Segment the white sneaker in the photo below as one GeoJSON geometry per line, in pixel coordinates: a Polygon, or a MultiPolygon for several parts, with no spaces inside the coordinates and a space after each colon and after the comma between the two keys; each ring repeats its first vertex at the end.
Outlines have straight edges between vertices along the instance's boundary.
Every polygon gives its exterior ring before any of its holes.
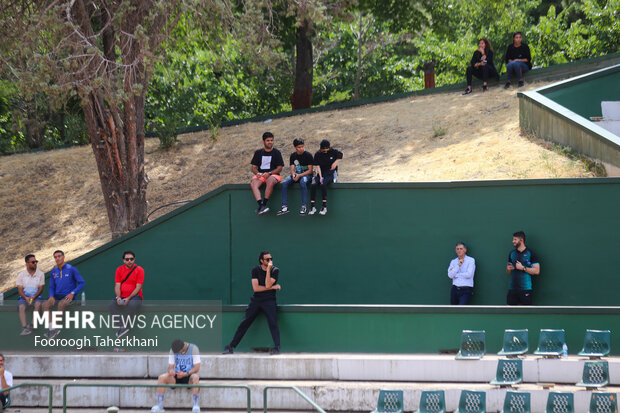
{"type": "Polygon", "coordinates": [[[151,413],[164,412],[166,411],[158,406],[160,405],[156,405],[152,407],[151,412],[151,413]]]}
{"type": "Polygon", "coordinates": [[[327,213],[327,207],[325,206],[323,206],[319,213],[321,215],[326,215],[327,213]]]}
{"type": "Polygon", "coordinates": [[[309,212],[308,215],[315,215],[317,211],[315,207],[314,206],[312,207],[311,208],[309,212]]]}
{"type": "Polygon", "coordinates": [[[200,407],[198,405],[194,405],[196,406],[193,406],[192,411],[192,413],[200,413],[200,407]]]}
{"type": "Polygon", "coordinates": [[[280,210],[277,212],[277,216],[280,216],[288,213],[289,211],[287,206],[282,206],[280,210]]]}

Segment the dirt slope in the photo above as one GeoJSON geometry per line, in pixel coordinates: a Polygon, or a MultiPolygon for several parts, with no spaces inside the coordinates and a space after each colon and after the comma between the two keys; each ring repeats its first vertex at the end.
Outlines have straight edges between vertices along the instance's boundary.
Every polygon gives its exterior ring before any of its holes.
{"type": "MultiPolygon", "coordinates": [[[[267,124],[255,123],[220,129],[216,140],[211,140],[209,131],[184,135],[176,146],[166,151],[157,151],[157,139],[147,140],[146,168],[150,181],[148,188],[149,211],[168,202],[184,199],[193,199],[225,183],[248,183],[250,178],[249,162],[254,151],[261,146],[261,134],[268,129],[276,135],[276,147],[281,149],[287,162],[294,137],[305,139],[307,150],[316,151],[320,140],[326,138],[345,153],[339,174],[342,182],[421,181],[580,177],[592,176],[580,162],[570,160],[549,149],[548,145],[520,134],[518,123],[518,101],[515,90],[507,91],[497,87],[484,94],[477,91],[468,97],[456,93],[407,98],[392,102],[336,111],[310,114],[275,120],[267,124]]],[[[53,267],[52,251],[62,248],[70,260],[108,241],[110,236],[96,168],[90,146],[0,157],[0,198],[2,205],[0,216],[0,289],[14,286],[17,272],[24,268],[23,255],[33,252],[38,256],[40,269],[47,271],[53,267]]],[[[153,218],[172,209],[158,211],[153,218]]],[[[528,88],[538,87],[543,84],[531,84],[528,88]]]]}

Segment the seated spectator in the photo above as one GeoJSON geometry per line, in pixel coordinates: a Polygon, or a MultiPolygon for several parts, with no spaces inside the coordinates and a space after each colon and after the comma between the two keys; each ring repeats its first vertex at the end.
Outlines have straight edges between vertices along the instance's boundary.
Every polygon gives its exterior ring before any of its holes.
{"type": "MultiPolygon", "coordinates": [[[[177,339],[172,342],[168,360],[168,372],[161,374],[158,378],[158,384],[199,384],[199,373],[201,360],[198,347],[193,344],[184,342],[183,340],[177,339]]],[[[164,412],[164,398],[166,387],[158,387],[157,392],[158,404],[152,407],[151,412],[164,412]]],[[[199,387],[192,387],[192,395],[193,404],[192,413],[200,413],[199,400],[199,387]]]]}
{"type": "Polygon", "coordinates": [[[290,175],[282,184],[282,206],[277,215],[283,215],[289,212],[287,195],[289,186],[296,183],[300,183],[301,193],[301,203],[300,214],[303,215],[307,213],[307,192],[308,194],[307,184],[312,180],[313,166],[313,158],[312,154],[304,149],[304,143],[303,139],[294,139],[293,143],[295,150],[290,156],[290,175]]]}
{"type": "Polygon", "coordinates": [[[110,305],[110,312],[115,316],[121,316],[119,329],[116,333],[116,337],[119,338],[125,335],[129,332],[131,323],[128,319],[133,319],[140,307],[143,301],[143,294],[142,289],[144,281],[145,275],[144,269],[135,263],[135,252],[126,250],[123,254],[124,265],[119,266],[116,270],[115,277],[115,298],[110,305]]]}
{"type": "MultiPolygon", "coordinates": [[[[4,364],[5,360],[4,355],[0,354],[0,390],[2,390],[13,386],[13,377],[12,373],[6,370],[4,364]]],[[[0,392],[0,410],[4,410],[6,408],[10,405],[10,391],[0,392]]]]}
{"type": "Polygon", "coordinates": [[[518,80],[518,86],[523,88],[524,84],[523,75],[532,68],[530,48],[524,43],[522,43],[522,32],[515,32],[513,36],[513,44],[508,46],[506,53],[505,62],[506,60],[507,81],[504,87],[506,89],[510,89],[512,78],[516,77],[518,80]]]}
{"type": "Polygon", "coordinates": [[[284,164],[282,156],[279,150],[273,148],[274,140],[274,135],[270,132],[265,132],[262,137],[264,148],[257,150],[254,155],[251,161],[251,167],[253,175],[251,182],[251,189],[258,204],[257,215],[263,215],[269,211],[267,204],[270,197],[276,184],[281,182],[281,178],[280,173],[283,168],[284,164]],[[264,198],[261,197],[260,187],[264,184],[266,185],[264,198]]]}
{"type": "Polygon", "coordinates": [[[39,312],[43,301],[41,294],[43,290],[45,282],[45,277],[43,272],[37,269],[38,262],[33,254],[25,255],[26,269],[18,273],[17,278],[17,285],[19,297],[18,300],[18,306],[19,318],[22,328],[20,335],[24,336],[32,333],[32,324],[27,323],[26,310],[32,306],[33,311],[39,312]]]}
{"type": "MultiPolygon", "coordinates": [[[[76,268],[64,262],[65,256],[63,251],[57,250],[53,255],[57,266],[51,270],[50,277],[49,296],[48,300],[43,303],[43,311],[51,311],[56,304],[59,311],[64,311],[68,306],[72,304],[85,285],[84,279],[76,268]]],[[[50,320],[49,331],[44,335],[49,339],[56,337],[62,330],[52,328],[51,319],[51,313],[49,319],[50,320]]]]}
{"type": "Polygon", "coordinates": [[[467,247],[462,241],[456,244],[455,250],[457,255],[450,263],[448,270],[448,276],[452,281],[452,286],[450,298],[451,305],[467,305],[470,301],[473,293],[475,266],[475,259],[467,255],[467,247]]]}
{"type": "Polygon", "coordinates": [[[487,38],[479,39],[478,48],[473,55],[469,66],[468,66],[466,71],[467,85],[464,95],[472,93],[472,84],[473,76],[475,76],[483,81],[482,91],[484,92],[488,90],[487,82],[490,77],[499,79],[498,73],[494,65],[493,57],[494,55],[491,44],[487,38]]]}
{"type": "Polygon", "coordinates": [[[338,164],[343,157],[342,152],[332,148],[330,142],[325,139],[320,142],[320,150],[314,155],[314,164],[317,169],[317,174],[314,178],[311,188],[311,202],[309,215],[314,215],[317,211],[315,207],[316,187],[320,185],[322,193],[322,207],[319,213],[321,215],[326,215],[327,211],[327,186],[332,182],[336,181],[338,164]]]}

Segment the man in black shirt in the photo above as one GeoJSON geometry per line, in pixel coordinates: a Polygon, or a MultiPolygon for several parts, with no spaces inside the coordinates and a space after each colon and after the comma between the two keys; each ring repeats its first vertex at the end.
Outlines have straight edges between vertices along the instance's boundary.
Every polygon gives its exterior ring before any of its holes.
{"type": "Polygon", "coordinates": [[[299,183],[301,190],[301,204],[300,215],[306,214],[307,194],[307,183],[311,181],[313,170],[313,158],[312,154],[304,150],[304,143],[303,139],[294,139],[293,143],[295,150],[290,156],[290,175],[282,184],[282,206],[277,215],[283,215],[289,212],[287,195],[289,186],[295,183],[299,183]]]}
{"type": "Polygon", "coordinates": [[[267,202],[273,191],[274,186],[281,181],[280,173],[284,165],[283,159],[279,150],[273,148],[274,140],[274,135],[270,132],[265,132],[262,137],[264,148],[256,151],[251,161],[251,168],[253,175],[251,183],[251,188],[258,205],[256,212],[259,216],[268,212],[267,202]],[[264,184],[266,185],[264,199],[261,199],[260,187],[264,184]]]}
{"type": "Polygon", "coordinates": [[[513,36],[513,44],[509,45],[506,52],[506,58],[507,82],[505,85],[505,89],[509,89],[511,85],[511,79],[513,76],[518,78],[518,86],[520,87],[524,86],[523,74],[532,68],[530,48],[526,44],[522,43],[522,36],[521,32],[515,32],[513,36]]]}
{"type": "Polygon", "coordinates": [[[224,348],[224,354],[232,354],[260,311],[263,311],[267,319],[269,327],[274,343],[274,347],[270,352],[272,355],[280,353],[280,334],[277,321],[276,302],[276,290],[280,290],[281,286],[278,283],[279,269],[273,265],[272,255],[267,251],[262,251],[259,255],[259,261],[260,265],[252,268],[252,285],[254,292],[249,305],[246,309],[244,317],[235,333],[233,340],[224,348]]]}
{"type": "Polygon", "coordinates": [[[322,197],[322,207],[319,213],[321,215],[326,215],[327,211],[327,186],[332,182],[336,181],[338,164],[343,157],[342,152],[332,148],[328,140],[322,140],[320,144],[320,150],[314,155],[314,164],[317,170],[317,174],[312,182],[311,191],[311,206],[309,215],[314,215],[317,211],[315,207],[315,199],[317,186],[321,185],[322,197]]]}

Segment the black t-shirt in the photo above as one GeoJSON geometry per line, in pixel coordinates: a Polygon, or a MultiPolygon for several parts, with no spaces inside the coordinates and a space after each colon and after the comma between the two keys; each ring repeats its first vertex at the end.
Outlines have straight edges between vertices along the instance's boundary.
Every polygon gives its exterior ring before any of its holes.
{"type": "Polygon", "coordinates": [[[290,165],[295,165],[295,161],[297,161],[299,165],[296,165],[295,172],[299,174],[304,172],[309,169],[309,165],[313,165],[313,158],[312,154],[305,150],[300,156],[295,150],[290,156],[290,165]]]}
{"type": "Polygon", "coordinates": [[[506,54],[506,58],[505,62],[509,64],[509,60],[522,59],[527,59],[526,63],[530,69],[532,68],[531,57],[531,53],[529,48],[526,44],[522,43],[519,47],[515,47],[514,44],[510,44],[507,49],[506,54]]]}
{"type": "MultiPolygon", "coordinates": [[[[470,62],[472,67],[474,67],[474,64],[483,62],[482,56],[484,55],[478,50],[477,49],[474,53],[470,62]]],[[[487,66],[495,68],[493,59],[494,55],[493,51],[489,50],[488,54],[486,56],[486,64],[487,66]]]]}
{"type": "MultiPolygon", "coordinates": [[[[266,271],[261,268],[261,266],[257,266],[252,269],[252,279],[257,279],[260,286],[265,286],[266,271]]],[[[260,298],[276,298],[276,290],[266,290],[268,291],[255,292],[253,296],[260,298]]],[[[277,267],[273,266],[271,270],[271,277],[277,281],[279,273],[279,269],[277,267]]]]}
{"type": "Polygon", "coordinates": [[[264,148],[256,151],[251,161],[251,165],[257,166],[260,173],[267,172],[271,172],[279,166],[284,166],[283,158],[279,150],[275,149],[275,148],[268,152],[264,148]]]}
{"type": "Polygon", "coordinates": [[[318,150],[314,156],[314,165],[318,165],[321,169],[321,175],[324,176],[332,174],[331,167],[334,162],[338,159],[343,159],[343,153],[333,148],[331,148],[325,153],[318,150]]]}

